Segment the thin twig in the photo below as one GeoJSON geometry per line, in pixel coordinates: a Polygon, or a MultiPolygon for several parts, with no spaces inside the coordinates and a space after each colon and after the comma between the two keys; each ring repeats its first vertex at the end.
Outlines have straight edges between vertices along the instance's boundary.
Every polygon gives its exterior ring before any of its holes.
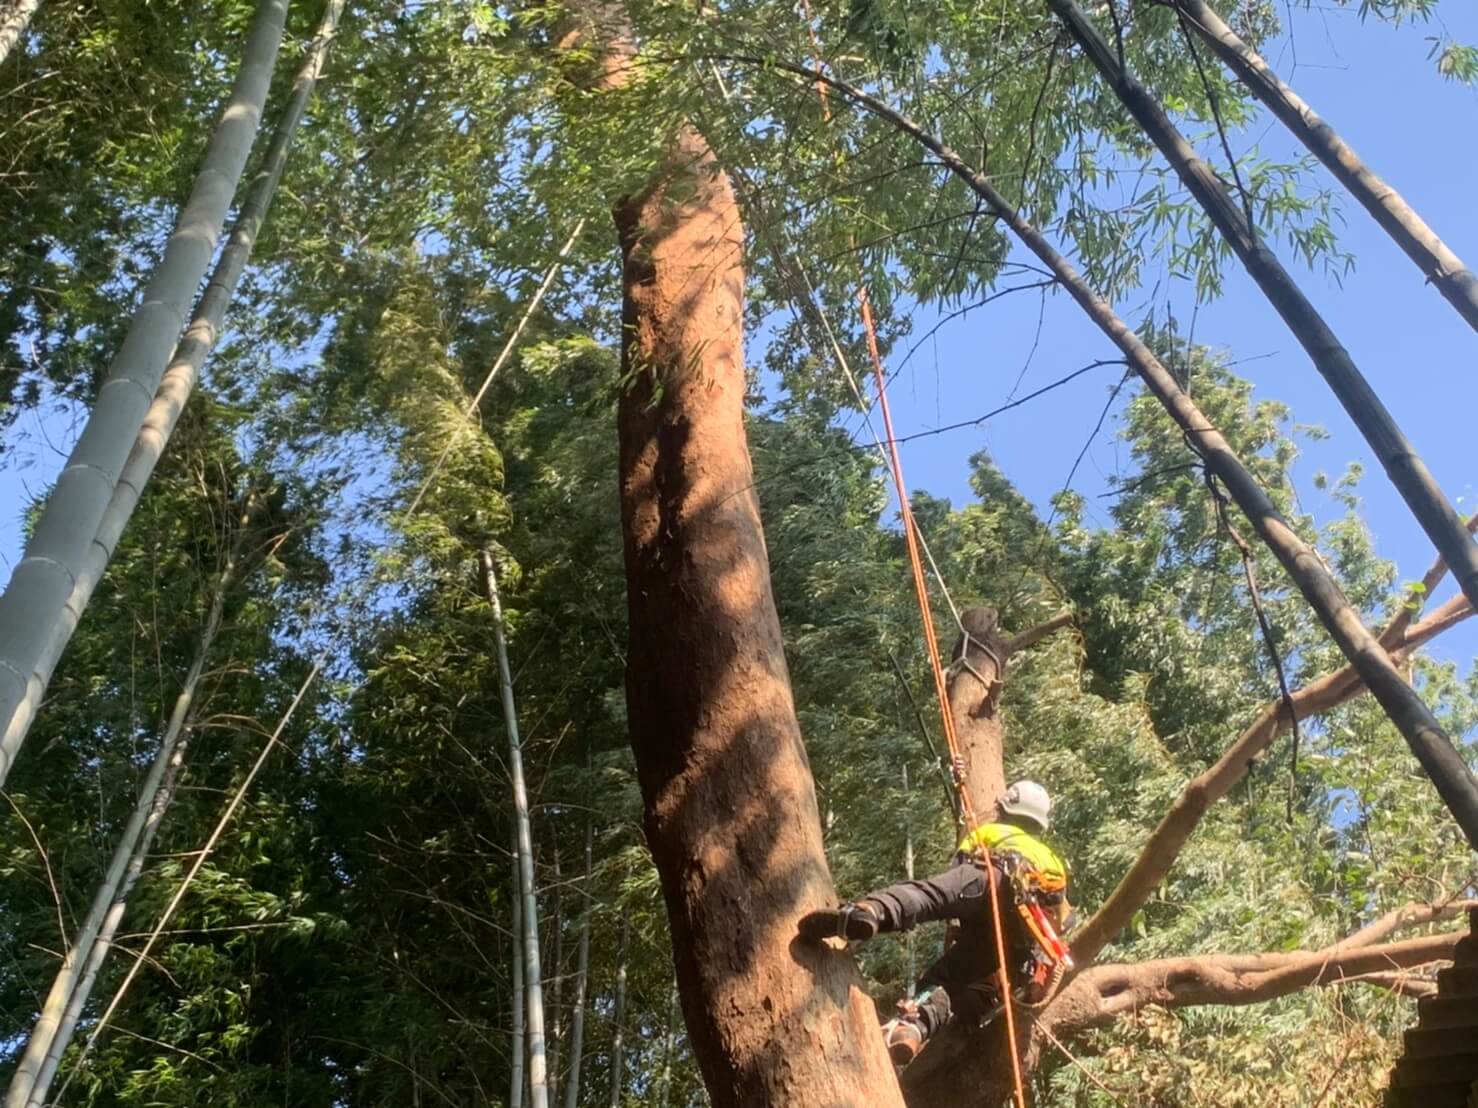
{"type": "Polygon", "coordinates": [[[1297,772],[1301,733],[1298,716],[1282,659],[1277,649],[1272,629],[1264,608],[1254,569],[1252,548],[1231,522],[1226,509],[1226,498],[1217,485],[1214,476],[1207,470],[1205,476],[1219,522],[1238,550],[1242,564],[1251,602],[1259,625],[1262,638],[1277,677],[1282,704],[1290,726],[1291,740],[1290,773],[1286,815],[1288,821],[1292,823],[1297,784],[1297,772]]]}
{"type": "Polygon", "coordinates": [[[64,957],[70,948],[64,919],[62,902],[49,859],[49,856],[43,847],[34,828],[13,798],[8,792],[0,791],[1,794],[28,831],[44,867],[56,910],[62,951],[64,957]]]}

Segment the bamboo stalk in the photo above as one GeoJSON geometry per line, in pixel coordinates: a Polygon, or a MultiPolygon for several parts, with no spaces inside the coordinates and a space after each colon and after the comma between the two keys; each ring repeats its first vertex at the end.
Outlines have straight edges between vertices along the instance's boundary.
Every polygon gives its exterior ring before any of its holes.
{"type": "Polygon", "coordinates": [[[1116,53],[1073,0],[1046,0],[1129,111],[1169,161],[1303,347],[1371,447],[1411,512],[1447,563],[1464,594],[1478,608],[1478,548],[1452,504],[1341,343],[1206,164],[1175,127],[1155,98],[1121,65],[1116,53]]]}
{"type": "Polygon", "coordinates": [[[39,518],[27,548],[0,600],[0,786],[4,781],[24,739],[24,728],[13,732],[10,725],[27,697],[40,698],[32,682],[89,556],[93,541],[106,515],[120,475],[139,436],[182,327],[187,307],[206,272],[256,133],[283,32],[288,0],[260,0],[231,95],[209,142],[200,171],[95,402],[86,425],[39,518]]]}
{"type": "Polygon", "coordinates": [[[522,1108],[525,1083],[524,1071],[526,1054],[523,903],[522,886],[519,869],[518,831],[515,824],[512,835],[513,881],[512,908],[512,969],[513,981],[510,1090],[508,1100],[509,1108],[522,1108]]]}
{"type": "Polygon", "coordinates": [[[577,1108],[582,1058],[584,1023],[590,944],[590,895],[593,849],[593,823],[587,818],[584,854],[585,862],[583,887],[585,903],[579,930],[573,1005],[570,1030],[569,1053],[570,1061],[565,1087],[564,1108],[577,1108]]]}
{"type": "Polygon", "coordinates": [[[173,782],[182,761],[197,690],[207,660],[222,625],[226,599],[237,579],[241,556],[259,501],[255,491],[248,494],[227,554],[218,574],[197,648],[161,738],[159,749],[141,786],[135,807],[124,827],[90,907],[53,982],[7,1090],[4,1108],[20,1108],[43,1103],[52,1080],[126,907],[127,896],[140,875],[145,857],[172,798],[173,782]]]}
{"type": "Polygon", "coordinates": [[[507,653],[504,620],[492,554],[486,548],[479,553],[486,595],[493,612],[493,628],[500,678],[500,691],[509,746],[509,767],[512,780],[516,836],[516,857],[522,905],[522,927],[530,1108],[547,1108],[548,1098],[538,925],[529,807],[511,671],[507,653]]]}
{"type": "Polygon", "coordinates": [[[93,594],[190,397],[201,370],[220,335],[229,308],[279,184],[296,133],[326,58],[345,0],[328,0],[316,37],[310,45],[261,166],[253,180],[230,235],[204,292],[197,302],[193,317],[166,369],[71,590],[32,669],[25,691],[0,735],[0,752],[18,750],[35,718],[52,674],[93,594]]]}
{"type": "Polygon", "coordinates": [[[1478,278],[1392,186],[1379,177],[1323,118],[1272,70],[1251,46],[1241,39],[1204,0],[1173,0],[1190,25],[1230,69],[1341,182],[1472,327],[1478,331],[1478,278]]]}
{"type": "Polygon", "coordinates": [[[859,106],[882,118],[926,148],[985,201],[987,207],[1052,271],[1056,279],[1114,344],[1182,431],[1209,471],[1222,481],[1261,539],[1266,543],[1403,736],[1471,844],[1478,850],[1478,780],[1426,705],[1407,682],[1346,597],[1318,554],[1298,536],[1229,444],[1139,336],[1086,282],[1067,259],[995,189],[990,180],[927,130],[881,100],[837,78],[793,64],[744,56],[735,59],[768,66],[815,80],[824,80],[859,106]]]}
{"type": "Polygon", "coordinates": [[[550,959],[552,973],[545,973],[545,980],[550,980],[552,993],[548,1013],[548,1061],[547,1078],[549,1102],[556,1103],[561,1041],[560,1028],[562,1013],[564,934],[562,917],[563,893],[558,834],[551,819],[551,850],[553,874],[553,900],[551,908],[552,949],[550,959]]]}
{"type": "MultiPolygon", "coordinates": [[[[173,746],[163,778],[155,795],[153,807],[127,867],[116,897],[111,904],[92,944],[84,970],[72,991],[63,1016],[44,1058],[26,1104],[27,1108],[42,1108],[66,1050],[73,1038],[84,1008],[90,998],[100,970],[110,953],[119,928],[127,910],[129,896],[140,878],[155,837],[172,801],[190,738],[191,721],[186,719],[177,742],[173,746]]],[[[162,747],[155,764],[165,755],[162,747]]]]}
{"type": "Polygon", "coordinates": [[[667,1019],[664,1038],[661,1068],[659,1078],[660,1099],[658,1108],[668,1108],[672,1083],[673,1059],[679,1014],[677,989],[675,982],[669,989],[667,1019]]]}

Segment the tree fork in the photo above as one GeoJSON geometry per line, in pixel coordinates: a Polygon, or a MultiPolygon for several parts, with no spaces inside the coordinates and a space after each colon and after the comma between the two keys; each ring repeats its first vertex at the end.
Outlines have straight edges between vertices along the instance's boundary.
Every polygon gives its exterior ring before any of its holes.
{"type": "Polygon", "coordinates": [[[1152,95],[1131,75],[1074,0],[1046,0],[1114,92],[1174,168],[1303,347],[1380,460],[1389,477],[1433,544],[1444,556],[1464,594],[1478,607],[1478,549],[1455,509],[1342,344],[1281,263],[1223,189],[1220,180],[1183,137],[1152,95]]]}
{"type": "MultiPolygon", "coordinates": [[[[823,80],[858,105],[884,119],[919,142],[976,192],[993,212],[1054,274],[1060,284],[1119,349],[1186,437],[1207,468],[1220,478],[1261,539],[1272,551],[1403,736],[1471,844],[1478,850],[1478,780],[1424,702],[1408,683],[1345,596],[1318,554],[1297,535],[1228,443],[1139,336],[1113,310],[1062,255],[995,188],[990,180],[927,130],[882,101],[838,78],[796,64],[738,55],[733,59],[789,72],[811,80],[823,80]]],[[[1464,523],[1456,521],[1464,543],[1471,545],[1464,523]]]]}
{"type": "Polygon", "coordinates": [[[1478,278],[1394,188],[1373,172],[1333,128],[1285,83],[1252,47],[1240,38],[1204,0],[1169,0],[1190,25],[1229,68],[1340,181],[1474,329],[1478,331],[1478,278]]]}

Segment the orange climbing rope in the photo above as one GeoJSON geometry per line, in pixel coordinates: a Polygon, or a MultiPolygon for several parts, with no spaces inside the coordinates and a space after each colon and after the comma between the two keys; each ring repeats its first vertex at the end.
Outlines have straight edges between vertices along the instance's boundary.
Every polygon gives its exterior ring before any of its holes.
{"type": "MultiPolygon", "coordinates": [[[[917,531],[908,495],[886,390],[886,376],[877,343],[874,323],[866,286],[859,291],[861,314],[869,357],[872,364],[892,475],[900,506],[900,512],[925,641],[939,703],[942,722],[954,772],[962,820],[968,829],[973,829],[976,821],[969,796],[958,773],[962,752],[949,702],[947,682],[939,651],[917,531]]],[[[997,974],[1010,1049],[1015,1098],[1018,1108],[1027,1108],[1017,1041],[997,876],[987,848],[981,847],[982,862],[988,876],[997,962],[997,974]]]]}
{"type": "MultiPolygon", "coordinates": [[[[947,680],[941,659],[921,551],[921,540],[912,511],[886,389],[887,379],[877,340],[876,331],[866,282],[861,280],[858,293],[860,314],[876,385],[878,406],[882,417],[887,455],[898,501],[914,587],[951,764],[951,771],[959,803],[960,818],[967,832],[976,826],[974,811],[958,767],[964,762],[949,698],[947,680]]],[[[988,876],[997,962],[998,985],[1009,1041],[1016,1108],[1027,1108],[1017,1040],[997,876],[988,848],[980,847],[980,857],[988,876]]],[[[809,0],[801,0],[816,69],[821,69],[822,59],[809,0]]],[[[825,82],[817,81],[815,85],[821,105],[823,121],[830,125],[832,115],[825,82]]]]}

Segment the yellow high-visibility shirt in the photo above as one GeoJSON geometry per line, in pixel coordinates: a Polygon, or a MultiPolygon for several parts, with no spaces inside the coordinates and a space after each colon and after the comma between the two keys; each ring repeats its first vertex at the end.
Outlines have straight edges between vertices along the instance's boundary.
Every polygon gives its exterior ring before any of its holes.
{"type": "Polygon", "coordinates": [[[1020,855],[1035,871],[1042,888],[1048,891],[1060,891],[1065,888],[1068,876],[1067,866],[1051,848],[1024,829],[1005,823],[987,823],[979,826],[959,843],[959,852],[973,854],[982,846],[992,852],[1011,851],[1020,855]]]}

